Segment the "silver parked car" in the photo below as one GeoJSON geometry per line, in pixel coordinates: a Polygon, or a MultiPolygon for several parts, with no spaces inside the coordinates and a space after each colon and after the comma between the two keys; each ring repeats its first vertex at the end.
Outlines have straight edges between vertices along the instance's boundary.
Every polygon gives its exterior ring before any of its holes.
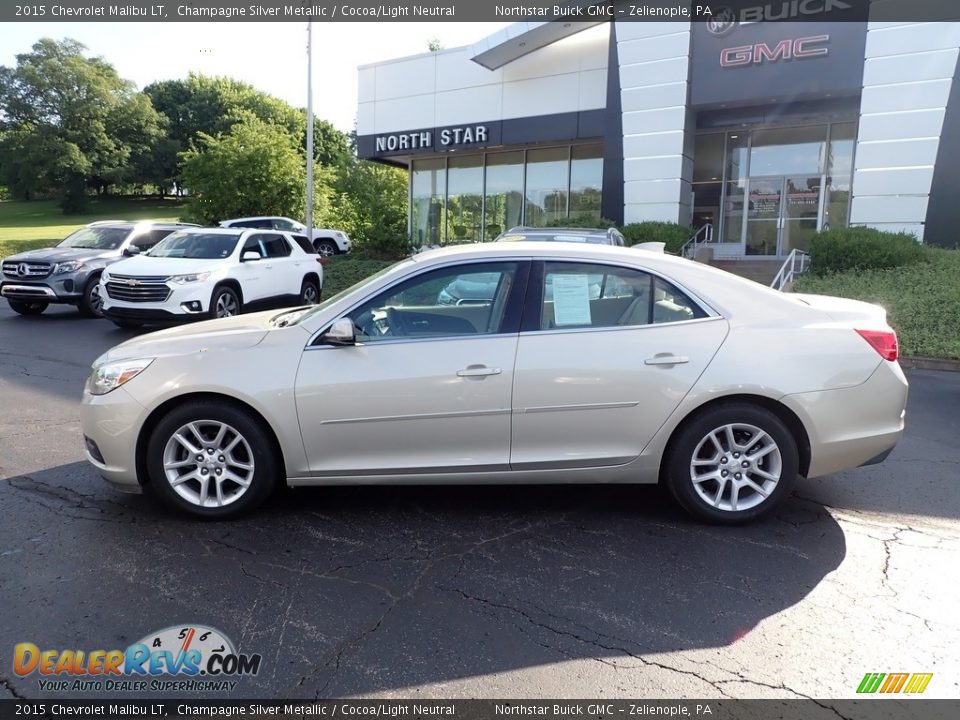
{"type": "Polygon", "coordinates": [[[883,460],[902,435],[908,384],[897,362],[897,341],[881,307],[852,300],[780,293],[716,269],[662,253],[571,243],[491,243],[425,252],[395,265],[317,306],[216,320],[142,336],[117,346],[96,361],[85,389],[81,417],[88,458],[107,480],[125,491],[150,490],[170,505],[198,516],[228,517],[253,509],[280,484],[423,483],[665,482],[685,509],[708,522],[739,523],[756,519],[785,500],[797,476],[816,477],[883,460]],[[489,302],[451,305],[438,302],[439,291],[462,276],[496,274],[496,290],[489,302]]]}

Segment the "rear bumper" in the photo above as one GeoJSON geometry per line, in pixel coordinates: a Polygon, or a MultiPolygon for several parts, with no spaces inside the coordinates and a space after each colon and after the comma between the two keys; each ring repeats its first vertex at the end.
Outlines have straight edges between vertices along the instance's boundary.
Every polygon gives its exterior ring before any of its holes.
{"type": "Polygon", "coordinates": [[[902,437],[905,425],[905,410],[908,392],[908,383],[898,363],[882,361],[867,381],[855,387],[789,395],[780,400],[797,414],[806,428],[809,436],[811,460],[807,477],[817,477],[883,461],[902,437]]]}

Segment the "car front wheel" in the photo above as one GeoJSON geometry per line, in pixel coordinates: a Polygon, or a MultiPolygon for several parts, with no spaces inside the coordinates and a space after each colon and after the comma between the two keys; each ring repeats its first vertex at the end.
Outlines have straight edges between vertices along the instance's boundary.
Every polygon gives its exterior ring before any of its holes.
{"type": "Polygon", "coordinates": [[[44,302],[18,301],[9,300],[9,304],[12,310],[19,314],[26,316],[33,316],[43,313],[48,306],[48,303],[44,302]]]}
{"type": "Polygon", "coordinates": [[[321,256],[330,257],[338,254],[339,251],[337,246],[333,241],[327,240],[320,240],[316,242],[315,247],[317,251],[321,256]]]}
{"type": "Polygon", "coordinates": [[[221,286],[216,288],[211,298],[210,311],[210,317],[214,319],[219,318],[231,317],[240,314],[241,310],[241,302],[236,291],[227,286],[221,286]]]}
{"type": "Polygon", "coordinates": [[[78,308],[81,314],[87,317],[103,317],[103,299],[100,292],[100,276],[98,275],[89,280],[86,285],[78,308]]]}
{"type": "Polygon", "coordinates": [[[267,433],[249,414],[229,404],[216,401],[196,401],[179,406],[165,416],[151,434],[147,447],[148,488],[169,506],[195,516],[207,518],[224,518],[235,517],[250,511],[267,499],[277,484],[275,470],[279,465],[274,447],[267,433]]]}
{"type": "Polygon", "coordinates": [[[788,428],[775,414],[761,407],[743,403],[732,403],[713,407],[697,416],[683,428],[671,443],[667,463],[667,479],[671,492],[682,506],[695,517],[712,523],[734,525],[752,521],[770,512],[789,495],[798,475],[799,460],[796,441],[788,428]]]}

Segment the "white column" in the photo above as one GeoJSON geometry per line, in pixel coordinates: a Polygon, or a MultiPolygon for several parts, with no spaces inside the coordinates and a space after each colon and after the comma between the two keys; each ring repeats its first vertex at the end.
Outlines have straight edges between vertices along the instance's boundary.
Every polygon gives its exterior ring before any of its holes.
{"type": "Polygon", "coordinates": [[[687,108],[690,64],[691,27],[689,22],[618,22],[616,28],[620,79],[624,153],[624,219],[626,223],[655,220],[689,224],[691,217],[690,195],[693,166],[692,153],[694,128],[693,115],[687,108]]]}
{"type": "Polygon", "coordinates": [[[960,48],[960,22],[903,23],[871,21],[868,25],[859,130],[856,148],[850,223],[895,232],[903,231],[912,233],[922,240],[930,190],[944,116],[960,48]]]}

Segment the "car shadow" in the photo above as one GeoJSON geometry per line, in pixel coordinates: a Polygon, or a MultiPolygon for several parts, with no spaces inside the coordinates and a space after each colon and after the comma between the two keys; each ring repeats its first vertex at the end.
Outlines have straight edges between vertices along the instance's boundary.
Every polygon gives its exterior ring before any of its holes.
{"type": "MultiPolygon", "coordinates": [[[[49,647],[122,648],[149,633],[172,625],[198,623],[221,629],[242,652],[263,655],[259,675],[241,678],[235,696],[298,698],[369,694],[580,660],[636,667],[656,653],[731,646],[765,619],[801,601],[843,561],[847,547],[841,527],[821,506],[791,498],[775,516],[747,527],[723,528],[691,522],[657,487],[606,486],[506,486],[301,488],[282,492],[253,516],[230,522],[198,522],[166,511],[148,497],[122,495],[108,489],[82,462],[0,481],[0,500],[8,517],[23,519],[0,528],[0,582],[5,610],[0,621],[2,636],[49,647]]],[[[12,678],[11,685],[28,697],[42,696],[34,678],[12,678]]]]}

